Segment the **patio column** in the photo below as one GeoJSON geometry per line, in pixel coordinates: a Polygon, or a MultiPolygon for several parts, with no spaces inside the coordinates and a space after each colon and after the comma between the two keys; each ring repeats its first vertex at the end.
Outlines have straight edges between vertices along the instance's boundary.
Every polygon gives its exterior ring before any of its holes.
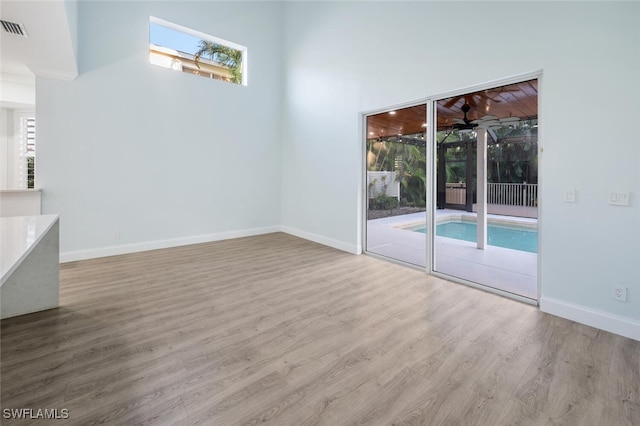
{"type": "Polygon", "coordinates": [[[477,129],[477,249],[485,249],[487,241],[487,168],[487,129],[479,126],[477,129]]]}
{"type": "Polygon", "coordinates": [[[437,169],[437,209],[444,209],[446,201],[446,161],[445,152],[446,148],[443,140],[437,147],[437,169]]]}
{"type": "Polygon", "coordinates": [[[465,193],[466,197],[465,202],[465,208],[467,212],[473,212],[473,183],[472,179],[473,173],[473,169],[476,165],[473,164],[473,158],[472,151],[474,147],[474,144],[472,140],[468,140],[466,143],[466,153],[467,153],[465,166],[466,166],[465,174],[466,178],[467,176],[465,185],[466,187],[465,193]]]}

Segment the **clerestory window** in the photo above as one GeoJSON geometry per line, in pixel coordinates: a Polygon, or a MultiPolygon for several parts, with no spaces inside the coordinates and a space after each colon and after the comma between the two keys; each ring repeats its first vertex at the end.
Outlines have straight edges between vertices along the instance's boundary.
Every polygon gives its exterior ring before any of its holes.
{"type": "Polygon", "coordinates": [[[149,46],[149,60],[151,64],[178,71],[241,85],[247,85],[247,47],[154,17],[150,17],[149,46]]]}

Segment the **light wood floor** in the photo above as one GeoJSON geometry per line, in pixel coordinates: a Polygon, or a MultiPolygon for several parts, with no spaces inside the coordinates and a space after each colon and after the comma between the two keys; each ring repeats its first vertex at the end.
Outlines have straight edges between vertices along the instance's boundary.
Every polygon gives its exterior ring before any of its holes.
{"type": "Polygon", "coordinates": [[[284,234],[269,235],[65,264],[61,269],[61,308],[1,321],[1,400],[3,408],[67,408],[70,419],[45,422],[2,420],[3,424],[250,425],[254,424],[291,425],[598,425],[640,425],[640,343],[539,312],[536,308],[426,275],[422,272],[366,256],[354,256],[284,234]]]}

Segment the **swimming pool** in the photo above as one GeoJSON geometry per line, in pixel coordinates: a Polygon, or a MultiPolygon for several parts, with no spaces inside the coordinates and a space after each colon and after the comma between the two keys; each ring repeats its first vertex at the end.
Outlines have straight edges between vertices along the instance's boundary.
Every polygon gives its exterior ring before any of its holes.
{"type": "MultiPolygon", "coordinates": [[[[487,243],[490,245],[533,253],[537,253],[537,230],[518,228],[488,224],[487,229],[487,243]]],[[[477,226],[475,222],[457,221],[450,221],[442,223],[436,225],[436,235],[456,239],[472,242],[476,242],[477,226]]],[[[425,227],[414,229],[414,232],[420,232],[425,233],[425,227]]]]}

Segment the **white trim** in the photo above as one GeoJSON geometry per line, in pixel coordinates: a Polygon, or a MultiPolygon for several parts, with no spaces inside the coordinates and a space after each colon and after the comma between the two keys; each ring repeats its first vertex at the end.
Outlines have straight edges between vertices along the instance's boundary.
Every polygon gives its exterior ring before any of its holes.
{"type": "Polygon", "coordinates": [[[0,194],[7,193],[25,193],[42,192],[42,188],[25,188],[23,189],[0,189],[0,194]]]}
{"type": "Polygon", "coordinates": [[[540,311],[557,316],[613,333],[636,340],[640,341],[640,321],[583,306],[560,300],[543,296],[540,299],[540,311]]]}
{"type": "Polygon", "coordinates": [[[201,235],[164,240],[160,240],[122,245],[92,249],[63,252],[60,253],[60,261],[61,263],[134,253],[152,250],[168,248],[246,237],[266,234],[278,232],[282,232],[324,245],[354,254],[362,254],[362,246],[350,244],[322,236],[286,226],[278,226],[274,226],[201,235]]]}
{"type": "Polygon", "coordinates": [[[359,111],[358,116],[358,139],[360,143],[360,158],[357,183],[359,190],[359,197],[357,197],[357,204],[356,209],[357,213],[356,254],[363,254],[363,247],[366,247],[366,228],[368,203],[367,190],[367,159],[366,161],[368,131],[367,126],[367,117],[359,111]]]}
{"type": "Polygon", "coordinates": [[[431,271],[430,275],[452,282],[468,286],[489,293],[497,295],[537,307],[538,303],[536,300],[495,288],[486,285],[473,282],[456,276],[450,275],[435,271],[431,271]]]}
{"type": "Polygon", "coordinates": [[[357,245],[351,244],[341,241],[329,238],[323,236],[287,226],[282,225],[280,229],[282,232],[305,239],[311,241],[334,248],[353,254],[360,254],[362,248],[357,245]]]}
{"type": "Polygon", "coordinates": [[[64,252],[60,253],[60,262],[62,263],[103,257],[147,251],[152,250],[176,247],[231,239],[272,233],[281,231],[279,226],[273,226],[269,227],[255,228],[243,230],[230,231],[164,240],[160,240],[107,247],[84,250],[64,252]]]}
{"type": "Polygon", "coordinates": [[[367,142],[368,132],[367,123],[368,115],[364,113],[360,113],[359,134],[359,139],[361,143],[360,181],[359,183],[360,193],[358,209],[358,215],[360,219],[359,227],[360,231],[357,241],[359,248],[358,254],[367,253],[367,235],[368,213],[368,199],[367,176],[367,142]]]}
{"type": "Polygon", "coordinates": [[[247,48],[239,44],[195,30],[194,29],[177,24],[152,16],[149,17],[150,22],[156,24],[188,34],[198,38],[206,39],[217,44],[223,45],[227,47],[245,52],[247,48]]]}
{"type": "Polygon", "coordinates": [[[32,66],[28,66],[29,70],[36,76],[67,81],[71,81],[75,80],[78,76],[78,71],[70,71],[48,68],[38,66],[34,66],[30,65],[32,66]]]}
{"type": "Polygon", "coordinates": [[[437,122],[437,108],[434,108],[435,103],[430,98],[426,100],[427,111],[427,115],[426,119],[427,127],[425,132],[426,136],[426,155],[425,164],[426,168],[425,175],[427,179],[427,184],[425,185],[426,195],[426,216],[425,231],[426,237],[425,246],[426,260],[425,269],[427,274],[431,274],[434,269],[435,243],[435,214],[437,207],[436,202],[437,186],[437,169],[436,165],[437,159],[436,132],[432,130],[437,127],[433,124],[437,122]]]}
{"type": "MultiPolygon", "coordinates": [[[[387,105],[383,107],[362,112],[360,113],[365,119],[369,116],[375,115],[388,112],[406,108],[414,107],[420,105],[428,103],[430,98],[422,98],[391,105],[387,105]]],[[[365,143],[367,135],[365,130],[365,143]]]]}
{"type": "Polygon", "coordinates": [[[537,80],[537,87],[538,113],[537,119],[538,125],[538,138],[537,143],[538,147],[537,160],[538,185],[537,206],[537,226],[538,230],[537,253],[537,290],[536,297],[539,301],[542,296],[542,280],[543,272],[544,250],[542,241],[542,237],[544,226],[544,203],[540,202],[544,186],[544,174],[542,165],[545,161],[543,156],[544,146],[544,131],[545,127],[544,122],[544,114],[543,71],[540,70],[537,80]]]}
{"type": "MultiPolygon", "coordinates": [[[[362,221],[358,228],[362,234],[357,237],[358,245],[356,254],[372,254],[383,259],[387,259],[392,261],[396,261],[401,264],[419,268],[428,272],[426,268],[429,264],[428,255],[429,251],[426,252],[425,267],[414,265],[399,259],[383,256],[367,250],[368,203],[368,195],[367,174],[368,170],[367,159],[367,146],[368,130],[367,123],[368,117],[392,111],[424,105],[426,110],[425,115],[426,122],[429,123],[430,111],[429,98],[423,98],[425,99],[406,102],[392,106],[360,113],[359,134],[360,140],[362,144],[361,151],[361,165],[362,169],[360,175],[362,180],[359,183],[361,193],[359,199],[358,216],[362,221]]],[[[425,173],[429,170],[428,161],[429,150],[428,146],[429,142],[429,132],[427,127],[424,131],[425,135],[426,169],[425,173]]],[[[428,229],[425,236],[428,245],[429,237],[428,229]]],[[[426,194],[427,198],[429,194],[428,189],[426,194]]],[[[427,210],[429,205],[427,200],[427,210]]]]}
{"type": "Polygon", "coordinates": [[[448,98],[456,96],[459,96],[475,92],[523,82],[528,80],[537,79],[543,74],[543,69],[524,73],[481,83],[459,89],[438,94],[428,98],[436,102],[448,98]]]}
{"type": "Polygon", "coordinates": [[[366,255],[383,261],[391,263],[423,272],[427,272],[425,267],[407,262],[391,257],[383,255],[378,254],[374,252],[365,252],[366,255]]]}

